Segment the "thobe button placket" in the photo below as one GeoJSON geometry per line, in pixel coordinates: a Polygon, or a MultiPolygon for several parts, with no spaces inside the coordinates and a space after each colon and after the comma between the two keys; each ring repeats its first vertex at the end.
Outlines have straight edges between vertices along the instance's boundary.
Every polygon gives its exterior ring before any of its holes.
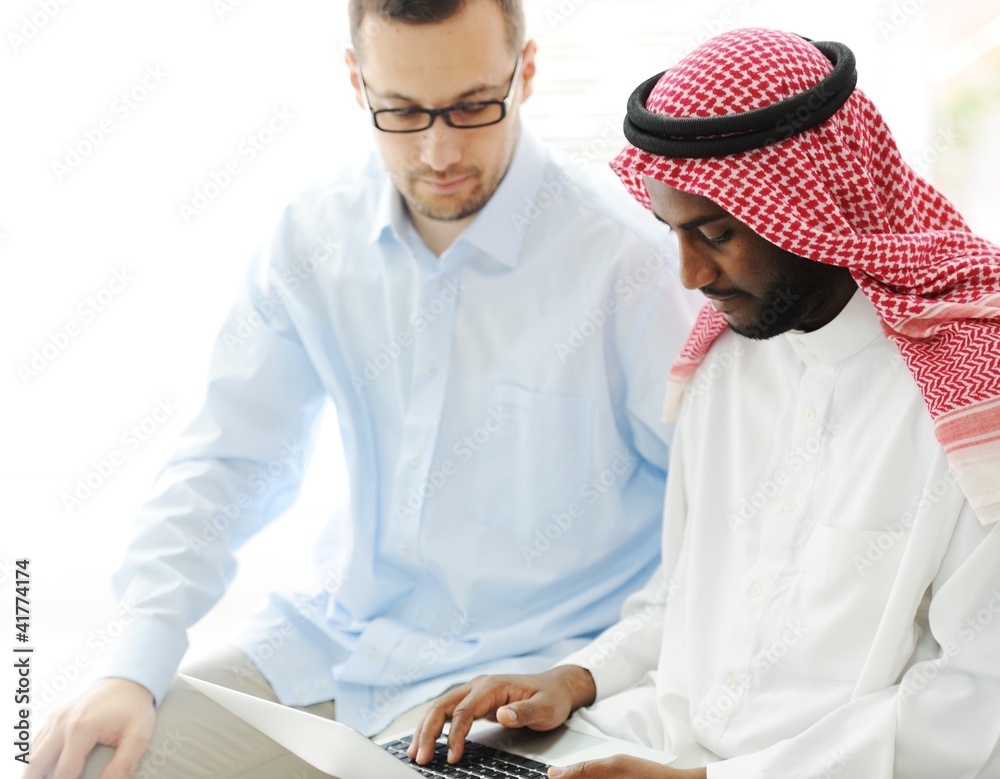
{"type": "Polygon", "coordinates": [[[763,589],[760,583],[756,581],[752,583],[748,589],[748,593],[751,598],[755,598],[759,597],[763,593],[763,589]]]}

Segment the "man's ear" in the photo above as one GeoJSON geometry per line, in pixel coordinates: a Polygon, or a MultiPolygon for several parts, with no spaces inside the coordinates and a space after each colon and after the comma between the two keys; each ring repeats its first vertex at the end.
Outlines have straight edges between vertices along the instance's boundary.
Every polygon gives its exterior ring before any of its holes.
{"type": "Polygon", "coordinates": [[[357,55],[352,49],[346,49],[344,59],[349,71],[350,80],[355,92],[356,100],[360,107],[365,108],[365,104],[361,89],[361,81],[359,77],[357,55]]]}
{"type": "Polygon", "coordinates": [[[533,89],[533,81],[536,70],[536,61],[537,43],[532,39],[527,42],[523,51],[522,60],[522,71],[521,75],[522,83],[522,102],[531,96],[533,89]]]}

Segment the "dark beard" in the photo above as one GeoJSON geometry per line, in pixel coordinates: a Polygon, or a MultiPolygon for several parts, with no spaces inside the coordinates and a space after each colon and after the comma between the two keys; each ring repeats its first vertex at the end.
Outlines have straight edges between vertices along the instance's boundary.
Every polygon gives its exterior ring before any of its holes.
{"type": "Polygon", "coordinates": [[[755,322],[749,325],[729,325],[730,329],[742,336],[756,340],[766,340],[791,330],[799,330],[804,320],[823,303],[832,297],[842,283],[844,275],[849,273],[848,269],[805,259],[791,255],[795,259],[789,270],[771,289],[755,322]]]}

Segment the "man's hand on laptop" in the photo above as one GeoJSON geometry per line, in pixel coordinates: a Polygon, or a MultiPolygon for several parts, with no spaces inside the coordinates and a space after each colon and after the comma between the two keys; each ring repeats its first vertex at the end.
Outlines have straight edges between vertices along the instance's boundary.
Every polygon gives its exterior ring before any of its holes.
{"type": "Polygon", "coordinates": [[[448,763],[454,763],[461,758],[466,737],[475,720],[487,717],[510,729],[524,727],[540,731],[551,730],[563,724],[575,709],[592,704],[596,695],[596,687],[590,672],[578,666],[557,666],[541,675],[502,675],[480,676],[463,685],[450,690],[429,705],[414,733],[408,755],[419,764],[426,764],[433,758],[435,741],[441,734],[446,721],[452,721],[448,738],[448,763]]]}
{"type": "Polygon", "coordinates": [[[96,745],[102,744],[116,748],[116,753],[101,775],[101,779],[129,779],[150,741],[156,716],[152,694],[144,687],[132,681],[119,678],[103,678],[94,682],[77,701],[51,715],[34,741],[30,765],[23,774],[23,779],[40,779],[54,769],[54,775],[62,779],[76,779],[82,772],[86,758],[96,745]]]}

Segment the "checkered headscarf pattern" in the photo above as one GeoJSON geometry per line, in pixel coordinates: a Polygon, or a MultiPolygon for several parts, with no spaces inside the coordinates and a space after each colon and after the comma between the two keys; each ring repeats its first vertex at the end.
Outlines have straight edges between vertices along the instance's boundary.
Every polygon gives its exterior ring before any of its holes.
{"type": "MultiPolygon", "coordinates": [[[[940,442],[969,501],[984,522],[1000,521],[1000,247],[971,233],[952,203],[906,165],[881,115],[859,89],[830,120],[769,146],[721,157],[692,159],[656,156],[628,144],[611,165],[639,203],[651,207],[642,178],[649,177],[686,192],[709,198],[779,248],[816,261],[847,267],[880,316],[887,336],[895,343],[926,400],[940,442]]],[[[676,117],[703,117],[738,114],[772,104],[813,87],[831,72],[831,63],[817,48],[798,36],[766,29],[742,29],[720,35],[698,48],[662,76],[645,104],[650,111],[676,117]]],[[[678,411],[683,387],[726,325],[724,317],[707,304],[671,374],[668,412],[678,411]]],[[[788,117],[788,130],[808,121],[807,115],[788,117]]]]}

